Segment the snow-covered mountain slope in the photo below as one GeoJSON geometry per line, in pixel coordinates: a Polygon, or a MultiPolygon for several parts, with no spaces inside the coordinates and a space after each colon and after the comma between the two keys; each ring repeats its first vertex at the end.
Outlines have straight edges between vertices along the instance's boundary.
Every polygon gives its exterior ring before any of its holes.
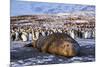
{"type": "Polygon", "coordinates": [[[85,11],[83,12],[87,11],[85,12],[92,12],[90,11],[95,12],[95,6],[93,5],[85,5],[71,4],[56,3],[52,3],[40,2],[31,2],[21,1],[11,0],[11,16],[21,15],[25,15],[38,14],[51,14],[66,13],[78,12],[85,11]]]}

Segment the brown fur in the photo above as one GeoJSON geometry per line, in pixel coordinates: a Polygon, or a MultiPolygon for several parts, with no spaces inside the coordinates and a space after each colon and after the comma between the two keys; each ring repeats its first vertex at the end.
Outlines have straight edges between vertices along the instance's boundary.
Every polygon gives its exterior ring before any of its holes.
{"type": "Polygon", "coordinates": [[[32,44],[33,48],[37,47],[36,46],[35,43],[36,45],[36,41],[34,40],[33,39],[32,44]]]}
{"type": "Polygon", "coordinates": [[[36,41],[35,46],[37,48],[43,52],[44,52],[47,53],[45,52],[58,55],[69,57],[74,56],[76,56],[79,50],[79,46],[77,42],[68,35],[67,34],[55,33],[53,34],[52,34],[48,36],[40,38],[36,41]]]}

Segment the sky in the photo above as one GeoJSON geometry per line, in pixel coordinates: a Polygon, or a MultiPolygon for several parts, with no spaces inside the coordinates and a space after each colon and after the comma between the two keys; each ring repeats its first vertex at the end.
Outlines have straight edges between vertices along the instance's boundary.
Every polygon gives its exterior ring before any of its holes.
{"type": "Polygon", "coordinates": [[[13,0],[9,1],[11,2],[10,5],[10,15],[12,16],[25,15],[40,14],[50,14],[65,13],[69,12],[82,11],[95,11],[95,6],[93,5],[83,5],[79,4],[81,5],[77,4],[70,4],[58,3],[54,3],[40,2],[26,1],[13,0]]]}

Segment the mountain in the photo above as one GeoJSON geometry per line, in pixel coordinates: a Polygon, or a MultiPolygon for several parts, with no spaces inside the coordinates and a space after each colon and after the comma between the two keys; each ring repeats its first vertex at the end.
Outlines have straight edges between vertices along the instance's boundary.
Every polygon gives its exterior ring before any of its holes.
{"type": "Polygon", "coordinates": [[[68,12],[69,13],[76,12],[80,11],[78,12],[83,11],[88,11],[91,12],[89,11],[95,12],[95,6],[93,5],[86,5],[72,4],[57,3],[53,3],[39,2],[33,2],[29,1],[31,2],[23,1],[11,0],[11,16],[21,15],[25,15],[40,14],[54,14],[63,13],[67,13],[68,12]]]}

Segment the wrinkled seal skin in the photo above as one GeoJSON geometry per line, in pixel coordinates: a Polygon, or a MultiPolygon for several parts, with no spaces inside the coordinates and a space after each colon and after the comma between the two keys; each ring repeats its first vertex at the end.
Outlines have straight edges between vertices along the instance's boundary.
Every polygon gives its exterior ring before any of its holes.
{"type": "Polygon", "coordinates": [[[64,33],[56,33],[43,37],[41,37],[36,41],[35,46],[36,48],[43,52],[48,53],[59,55],[69,57],[75,56],[79,53],[80,49],[80,47],[78,43],[72,38],[68,35],[64,33]]]}

